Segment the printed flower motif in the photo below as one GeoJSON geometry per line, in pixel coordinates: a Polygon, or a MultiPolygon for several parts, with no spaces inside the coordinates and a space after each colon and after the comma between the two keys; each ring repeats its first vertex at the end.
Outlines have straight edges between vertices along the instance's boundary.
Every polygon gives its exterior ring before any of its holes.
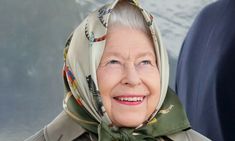
{"type": "Polygon", "coordinates": [[[98,90],[97,91],[96,86],[91,76],[92,75],[87,76],[86,78],[88,85],[90,91],[93,95],[97,109],[97,111],[100,115],[104,115],[103,114],[101,107],[103,106],[102,102],[101,97],[98,90]]]}
{"type": "Polygon", "coordinates": [[[103,7],[99,9],[98,13],[98,17],[103,26],[107,28],[107,22],[105,22],[104,17],[107,13],[108,14],[112,12],[112,9],[109,8],[105,6],[103,6],[103,7]]]}
{"type": "Polygon", "coordinates": [[[78,87],[76,86],[78,86],[77,83],[77,82],[72,72],[73,71],[70,71],[68,66],[65,66],[65,70],[69,83],[70,81],[71,87],[75,90],[77,90],[78,87]]]}
{"type": "Polygon", "coordinates": [[[99,92],[96,88],[96,86],[91,76],[92,75],[87,76],[86,78],[90,92],[94,95],[98,95],[99,93],[99,92]]]}
{"type": "Polygon", "coordinates": [[[89,34],[88,25],[89,24],[86,24],[85,29],[85,34],[87,39],[91,42],[97,42],[102,41],[106,39],[106,35],[104,35],[101,37],[95,38],[94,32],[90,32],[89,34]]]}
{"type": "MultiPolygon", "coordinates": [[[[63,71],[63,76],[65,80],[65,88],[67,89],[67,93],[66,97],[68,98],[72,95],[71,88],[76,91],[77,91],[78,85],[74,76],[72,72],[73,71],[70,71],[68,66],[65,65],[63,71]],[[68,83],[70,83],[71,87],[70,88],[68,83]]],[[[75,98],[77,103],[81,106],[83,107],[82,100],[80,96],[79,95],[75,95],[77,96],[73,98],[75,98]]],[[[67,101],[69,100],[64,100],[67,101]]]]}
{"type": "Polygon", "coordinates": [[[147,25],[150,26],[152,25],[153,21],[153,17],[150,13],[149,15],[150,19],[151,20],[147,21],[147,25]]]}

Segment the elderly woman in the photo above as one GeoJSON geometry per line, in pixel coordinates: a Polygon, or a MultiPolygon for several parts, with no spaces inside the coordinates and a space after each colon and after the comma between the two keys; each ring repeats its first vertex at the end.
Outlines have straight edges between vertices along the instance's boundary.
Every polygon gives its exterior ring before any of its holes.
{"type": "Polygon", "coordinates": [[[168,88],[169,72],[168,58],[165,49],[162,45],[159,31],[154,26],[152,16],[139,6],[138,2],[129,0],[116,1],[106,5],[89,15],[71,35],[66,44],[64,57],[65,62],[64,67],[64,81],[66,90],[66,94],[63,105],[65,110],[53,121],[43,129],[33,136],[26,140],[31,141],[85,141],[89,140],[94,141],[153,141],[157,140],[174,141],[200,141],[208,139],[191,129],[185,113],[178,99],[173,92],[168,88]]]}

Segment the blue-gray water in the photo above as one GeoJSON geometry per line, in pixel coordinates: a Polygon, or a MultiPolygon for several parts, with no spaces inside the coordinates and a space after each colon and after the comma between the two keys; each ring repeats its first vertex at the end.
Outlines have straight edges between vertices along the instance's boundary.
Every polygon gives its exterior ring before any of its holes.
{"type": "MultiPolygon", "coordinates": [[[[61,70],[63,63],[63,48],[65,40],[69,34],[81,21],[88,13],[108,0],[59,0],[55,1],[41,0],[1,0],[0,3],[0,90],[0,141],[17,141],[22,140],[29,136],[41,128],[53,119],[62,109],[63,89],[63,85],[61,77],[61,70]]],[[[183,40],[187,31],[196,15],[200,9],[213,0],[150,0],[146,1],[142,0],[142,5],[157,17],[157,21],[162,32],[164,44],[167,47],[170,58],[171,70],[171,81],[170,85],[174,87],[174,81],[177,58],[183,40]]]]}

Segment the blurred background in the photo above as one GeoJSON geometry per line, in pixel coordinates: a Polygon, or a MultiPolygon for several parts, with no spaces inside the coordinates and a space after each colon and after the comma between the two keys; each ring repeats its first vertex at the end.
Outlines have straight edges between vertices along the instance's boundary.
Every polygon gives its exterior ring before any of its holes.
{"type": "MultiPolygon", "coordinates": [[[[99,7],[104,3],[113,0],[58,0],[54,1],[44,0],[1,0],[0,3],[0,141],[18,141],[23,140],[48,124],[62,109],[62,102],[64,94],[63,82],[61,75],[61,71],[63,64],[63,47],[68,36],[87,15],[90,12],[99,7]]],[[[170,79],[171,77],[170,86],[174,89],[175,72],[177,60],[182,42],[191,24],[200,10],[205,6],[214,1],[212,0],[140,0],[142,6],[157,17],[157,22],[162,34],[164,43],[168,51],[170,59],[171,70],[170,79]]]]}

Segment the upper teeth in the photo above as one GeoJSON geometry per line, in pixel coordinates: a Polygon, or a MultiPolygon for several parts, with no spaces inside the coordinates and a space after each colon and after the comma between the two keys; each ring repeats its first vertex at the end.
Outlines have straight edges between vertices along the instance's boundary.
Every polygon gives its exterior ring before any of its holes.
{"type": "Polygon", "coordinates": [[[143,99],[143,97],[118,97],[117,99],[121,101],[142,101],[143,99]]]}

